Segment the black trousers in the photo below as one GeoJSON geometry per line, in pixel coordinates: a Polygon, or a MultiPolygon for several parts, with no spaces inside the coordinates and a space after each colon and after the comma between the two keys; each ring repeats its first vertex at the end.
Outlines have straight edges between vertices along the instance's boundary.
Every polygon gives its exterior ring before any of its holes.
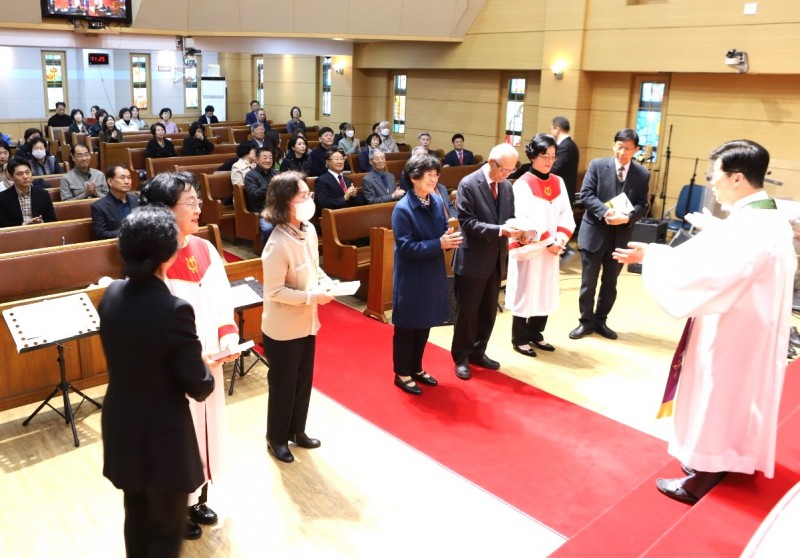
{"type": "Polygon", "coordinates": [[[524,345],[531,341],[536,342],[540,342],[544,340],[543,333],[549,316],[535,316],[527,318],[516,316],[512,316],[512,343],[515,345],[524,345]]]}
{"type": "Polygon", "coordinates": [[[140,491],[124,491],[125,518],[124,531],[127,558],[178,558],[186,529],[186,503],[189,495],[184,492],[155,490],[150,488],[140,491]]]}
{"type": "Polygon", "coordinates": [[[397,375],[404,376],[408,376],[413,372],[420,372],[423,370],[422,361],[424,351],[430,332],[430,328],[420,329],[416,329],[394,326],[393,343],[393,359],[394,371],[397,375]]]}
{"type": "Polygon", "coordinates": [[[316,336],[311,336],[285,341],[273,340],[264,334],[263,347],[270,363],[268,378],[269,392],[268,396],[267,439],[276,444],[286,444],[290,434],[300,434],[305,432],[308,411],[312,386],[316,336]]]}
{"type": "Polygon", "coordinates": [[[500,285],[500,276],[499,271],[496,267],[487,278],[481,279],[467,277],[456,274],[454,280],[454,287],[456,298],[456,316],[451,351],[452,358],[456,364],[460,363],[469,358],[477,359],[484,355],[495,323],[500,285]]]}
{"type": "Polygon", "coordinates": [[[584,249],[581,251],[582,275],[579,299],[580,323],[591,328],[605,323],[616,299],[617,293],[616,287],[618,278],[623,266],[611,257],[615,247],[609,238],[601,250],[596,252],[590,252],[584,249]],[[595,308],[595,295],[601,268],[602,276],[599,293],[595,308]]]}

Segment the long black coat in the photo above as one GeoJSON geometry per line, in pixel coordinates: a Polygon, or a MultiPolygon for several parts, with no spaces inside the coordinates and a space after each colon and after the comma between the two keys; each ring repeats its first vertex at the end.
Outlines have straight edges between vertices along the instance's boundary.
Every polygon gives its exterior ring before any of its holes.
{"type": "Polygon", "coordinates": [[[205,480],[193,423],[186,395],[200,401],[204,399],[214,390],[214,380],[202,359],[200,342],[196,334],[194,313],[190,304],[172,295],[165,284],[155,276],[138,285],[127,280],[113,282],[108,288],[98,308],[101,321],[100,334],[109,369],[109,382],[102,413],[102,435],[104,447],[104,474],[117,488],[134,491],[150,488],[190,493],[196,490],[205,480]]]}

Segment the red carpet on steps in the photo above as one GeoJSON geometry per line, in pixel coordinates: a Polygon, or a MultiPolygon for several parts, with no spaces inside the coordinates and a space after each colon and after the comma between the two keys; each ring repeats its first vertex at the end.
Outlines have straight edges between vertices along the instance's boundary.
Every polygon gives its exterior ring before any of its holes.
{"type": "MultiPolygon", "coordinates": [[[[428,344],[423,365],[441,384],[435,388],[425,387],[422,397],[408,396],[392,384],[392,326],[378,323],[336,302],[319,308],[323,327],[317,341],[315,387],[357,414],[565,536],[571,538],[673,461],[666,453],[666,443],[494,371],[475,368],[471,382],[455,378],[450,352],[428,344]]],[[[649,522],[650,518],[634,515],[627,518],[630,527],[649,522]]],[[[629,509],[635,514],[641,506],[634,503],[629,509]]],[[[659,513],[671,503],[660,501],[659,513]]]]}
{"type": "Polygon", "coordinates": [[[232,263],[244,260],[241,257],[226,250],[224,250],[223,253],[224,258],[227,263],[232,263]]]}

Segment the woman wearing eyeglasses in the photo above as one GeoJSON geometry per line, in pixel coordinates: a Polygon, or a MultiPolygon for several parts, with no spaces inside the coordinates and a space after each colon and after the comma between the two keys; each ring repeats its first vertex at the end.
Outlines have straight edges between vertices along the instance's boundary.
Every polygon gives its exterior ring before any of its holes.
{"type": "Polygon", "coordinates": [[[201,342],[203,356],[215,380],[214,392],[203,402],[189,401],[206,481],[189,499],[186,539],[197,539],[203,534],[198,524],[210,525],[216,523],[218,515],[207,506],[208,485],[220,472],[222,447],[225,434],[225,394],[222,364],[238,357],[238,352],[220,360],[211,360],[209,356],[239,344],[239,337],[230,296],[230,287],[220,255],[211,243],[193,235],[199,230],[200,205],[192,175],[183,173],[160,173],[141,190],[141,204],[163,206],[172,210],[178,229],[178,250],[176,262],[167,271],[167,284],[172,294],[190,303],[194,311],[197,334],[201,342]]]}
{"type": "Polygon", "coordinates": [[[315,214],[314,198],[300,172],[288,171],[273,177],[268,191],[264,218],[275,227],[262,253],[264,308],[262,316],[263,347],[270,363],[268,382],[267,449],[277,460],[287,463],[295,461],[288,442],[305,449],[318,448],[321,444],[319,440],[307,436],[305,431],[312,386],[316,335],[320,328],[317,306],[326,304],[333,299],[327,292],[333,283],[320,266],[317,234],[309,221],[315,214]]]}
{"type": "Polygon", "coordinates": [[[576,227],[567,191],[563,180],[550,172],[556,158],[556,143],[552,136],[540,133],[535,136],[524,149],[531,162],[531,168],[513,184],[515,214],[519,228],[527,231],[524,237],[509,244],[509,260],[505,304],[512,313],[512,344],[515,351],[530,357],[536,357],[536,349],[553,352],[555,347],[544,341],[543,333],[549,314],[559,306],[559,257],[576,227]]]}

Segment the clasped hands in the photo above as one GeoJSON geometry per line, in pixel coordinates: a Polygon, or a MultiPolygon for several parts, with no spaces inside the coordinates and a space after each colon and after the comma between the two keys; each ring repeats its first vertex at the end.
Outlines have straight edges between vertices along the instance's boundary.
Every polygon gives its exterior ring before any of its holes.
{"type": "Polygon", "coordinates": [[[627,214],[625,214],[618,212],[614,209],[609,209],[607,213],[603,216],[606,224],[614,226],[625,224],[629,222],[630,220],[627,214]]]}
{"type": "Polygon", "coordinates": [[[348,200],[352,198],[358,193],[357,190],[354,185],[350,185],[347,189],[344,195],[345,200],[348,200]]]}
{"type": "Polygon", "coordinates": [[[450,227],[440,239],[442,249],[456,248],[460,246],[463,240],[462,235],[460,231],[454,231],[454,227],[450,227]]]}

